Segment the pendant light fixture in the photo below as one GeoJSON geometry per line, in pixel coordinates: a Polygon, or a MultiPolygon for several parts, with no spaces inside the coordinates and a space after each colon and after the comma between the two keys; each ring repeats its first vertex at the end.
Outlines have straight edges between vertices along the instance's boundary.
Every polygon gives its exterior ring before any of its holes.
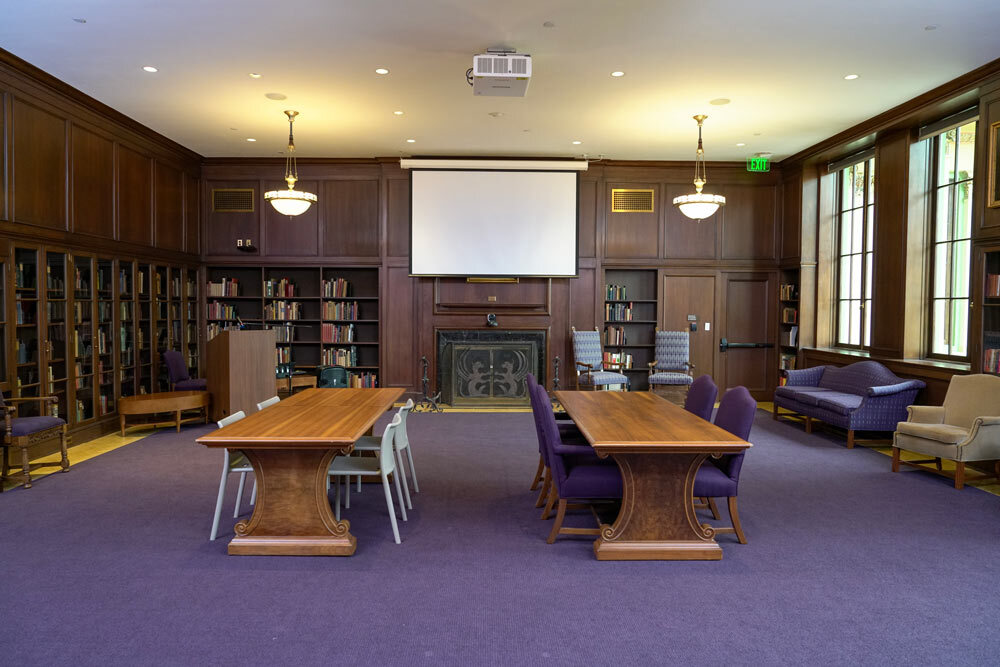
{"type": "Polygon", "coordinates": [[[715,195],[701,192],[707,182],[705,161],[702,140],[702,129],[703,121],[708,117],[704,115],[694,115],[694,119],[698,125],[698,142],[695,161],[695,177],[693,182],[695,186],[696,192],[692,194],[675,197],[672,202],[687,217],[699,221],[711,216],[722,206],[727,202],[723,195],[715,195]]]}
{"type": "Polygon", "coordinates": [[[293,190],[298,179],[296,158],[294,152],[293,123],[299,112],[292,110],[283,111],[288,118],[289,126],[289,132],[285,171],[285,180],[288,186],[287,190],[276,190],[265,192],[264,197],[280,214],[291,216],[297,216],[307,211],[313,202],[317,202],[317,195],[307,192],[293,190]]]}

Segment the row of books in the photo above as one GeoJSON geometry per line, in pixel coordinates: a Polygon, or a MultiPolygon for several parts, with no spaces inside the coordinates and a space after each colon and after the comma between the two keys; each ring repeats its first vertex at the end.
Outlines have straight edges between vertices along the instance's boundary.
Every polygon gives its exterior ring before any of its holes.
{"type": "Polygon", "coordinates": [[[287,302],[282,300],[266,304],[264,308],[264,318],[268,320],[296,320],[301,318],[301,302],[287,302]]]}
{"type": "Polygon", "coordinates": [[[782,354],[779,361],[779,368],[783,370],[792,370],[796,369],[797,359],[796,355],[790,354],[782,354]]]}
{"type": "Polygon", "coordinates": [[[230,305],[220,302],[212,302],[207,304],[207,318],[219,320],[224,319],[235,320],[237,316],[237,310],[235,306],[230,305]]]}
{"type": "Polygon", "coordinates": [[[782,300],[794,300],[798,298],[798,286],[794,284],[781,284],[779,288],[779,298],[782,300]]]}
{"type": "Polygon", "coordinates": [[[119,274],[119,290],[120,294],[125,295],[131,294],[131,286],[132,280],[131,275],[131,271],[127,269],[120,269],[119,274]]]}
{"type": "Polygon", "coordinates": [[[350,282],[342,278],[331,280],[323,279],[321,289],[321,296],[326,297],[346,297],[351,296],[351,287],[350,282]]]}
{"type": "Polygon", "coordinates": [[[280,326],[272,328],[274,329],[277,343],[283,343],[292,342],[294,338],[294,329],[290,326],[280,326]]]}
{"type": "Polygon", "coordinates": [[[985,296],[990,297],[1000,297],[1000,274],[987,274],[986,279],[985,296]]]}
{"type": "Polygon", "coordinates": [[[74,321],[78,324],[86,321],[89,322],[91,318],[90,305],[89,301],[85,303],[77,302],[73,304],[74,321]]]}
{"type": "Polygon", "coordinates": [[[234,278],[232,279],[223,278],[218,282],[208,282],[207,287],[207,296],[215,297],[240,296],[240,287],[239,280],[234,278]]]}
{"type": "Polygon", "coordinates": [[[781,315],[781,322],[787,324],[797,324],[798,310],[793,307],[783,307],[781,315]]]}
{"type": "Polygon", "coordinates": [[[120,302],[120,311],[119,315],[120,321],[127,322],[132,320],[132,308],[130,303],[124,302],[120,302]]]}
{"type": "Polygon", "coordinates": [[[799,327],[797,325],[790,327],[789,331],[782,331],[779,336],[781,346],[797,347],[798,340],[797,339],[799,327]]]}
{"type": "Polygon", "coordinates": [[[77,267],[74,272],[74,292],[89,292],[90,288],[89,287],[90,282],[89,277],[89,271],[84,271],[77,267]]]}
{"type": "Polygon", "coordinates": [[[322,350],[321,361],[322,365],[334,365],[351,367],[357,365],[357,348],[353,346],[349,348],[327,348],[322,350]]]}
{"type": "Polygon", "coordinates": [[[989,373],[1000,373],[1000,349],[994,348],[988,348],[984,350],[983,371],[989,373]]]}
{"type": "Polygon", "coordinates": [[[112,310],[113,303],[109,301],[98,301],[97,306],[98,320],[101,322],[110,322],[113,317],[113,308],[112,310]]]}
{"type": "Polygon", "coordinates": [[[271,279],[265,280],[263,284],[263,293],[265,297],[292,297],[296,296],[296,286],[289,278],[283,278],[279,280],[271,279]]]}
{"type": "Polygon", "coordinates": [[[358,302],[324,302],[322,306],[322,319],[329,320],[356,320],[359,316],[359,309],[358,302]]]}
{"type": "Polygon", "coordinates": [[[616,300],[621,301],[627,299],[626,292],[626,286],[607,284],[606,287],[606,300],[616,300]]]}
{"type": "Polygon", "coordinates": [[[361,373],[348,373],[348,386],[351,388],[377,388],[378,386],[376,374],[371,372],[365,372],[361,373]]]}
{"type": "Polygon", "coordinates": [[[620,352],[618,353],[604,352],[603,357],[603,362],[605,367],[610,369],[617,368],[630,369],[632,368],[633,360],[632,354],[620,352]]]}
{"type": "Polygon", "coordinates": [[[62,276],[52,274],[51,270],[52,266],[46,266],[46,284],[48,292],[58,292],[60,293],[65,291],[65,282],[62,276]]]}
{"type": "Polygon", "coordinates": [[[110,340],[110,336],[106,333],[104,329],[99,328],[97,332],[97,344],[98,354],[101,355],[111,354],[113,351],[113,345],[110,340]]]}
{"type": "Polygon", "coordinates": [[[614,346],[627,345],[627,337],[624,327],[616,327],[613,326],[605,328],[605,345],[614,346]]]}
{"type": "Polygon", "coordinates": [[[626,304],[622,303],[605,303],[605,321],[631,321],[633,318],[633,304],[630,302],[626,304]]]}
{"type": "Polygon", "coordinates": [[[15,320],[17,324],[34,324],[36,321],[36,317],[35,302],[25,303],[18,301],[15,304],[15,320]]]}
{"type": "Polygon", "coordinates": [[[34,355],[35,347],[33,340],[30,345],[23,341],[18,341],[17,350],[17,363],[20,364],[34,363],[34,355]]]}
{"type": "Polygon", "coordinates": [[[275,359],[276,365],[283,363],[288,363],[292,361],[291,352],[291,348],[287,347],[276,347],[275,352],[275,359]]]}
{"type": "Polygon", "coordinates": [[[97,288],[99,292],[111,291],[112,287],[111,282],[111,275],[109,271],[99,268],[97,274],[97,288]]]}
{"type": "Polygon", "coordinates": [[[16,263],[14,266],[15,284],[15,288],[24,289],[31,289],[35,288],[35,263],[16,263]]]}
{"type": "Polygon", "coordinates": [[[321,339],[323,343],[355,342],[355,327],[353,324],[345,325],[336,325],[326,323],[322,324],[321,339]]]}

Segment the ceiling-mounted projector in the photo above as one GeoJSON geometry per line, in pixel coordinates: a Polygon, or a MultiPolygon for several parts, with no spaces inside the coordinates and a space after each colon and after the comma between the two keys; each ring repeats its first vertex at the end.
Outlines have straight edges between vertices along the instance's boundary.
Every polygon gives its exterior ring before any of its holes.
{"type": "Polygon", "coordinates": [[[503,53],[489,53],[475,55],[471,74],[474,96],[525,96],[531,76],[531,55],[505,52],[503,53]]]}

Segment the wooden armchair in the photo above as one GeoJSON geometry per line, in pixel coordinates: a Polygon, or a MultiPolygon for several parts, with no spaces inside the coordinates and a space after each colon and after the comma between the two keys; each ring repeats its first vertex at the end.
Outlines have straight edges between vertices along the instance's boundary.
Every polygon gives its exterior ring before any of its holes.
{"type": "Polygon", "coordinates": [[[601,340],[600,331],[596,328],[592,331],[578,331],[572,326],[571,332],[578,388],[588,387],[592,389],[605,385],[621,385],[627,390],[629,382],[627,376],[620,372],[621,364],[613,362],[605,362],[601,340]],[[608,371],[609,367],[616,371],[608,371]]]}
{"type": "Polygon", "coordinates": [[[9,447],[18,447],[21,451],[21,473],[25,489],[31,487],[30,466],[28,448],[34,444],[58,436],[60,440],[61,460],[57,463],[40,464],[36,467],[51,467],[60,466],[63,472],[67,471],[70,465],[67,450],[67,426],[65,421],[58,417],[43,415],[31,417],[16,417],[16,406],[7,403],[41,402],[41,413],[45,411],[57,402],[57,397],[51,396],[4,399],[0,393],[0,408],[4,415],[3,455],[2,468],[0,472],[0,493],[3,489],[3,481],[9,477],[9,447]]]}

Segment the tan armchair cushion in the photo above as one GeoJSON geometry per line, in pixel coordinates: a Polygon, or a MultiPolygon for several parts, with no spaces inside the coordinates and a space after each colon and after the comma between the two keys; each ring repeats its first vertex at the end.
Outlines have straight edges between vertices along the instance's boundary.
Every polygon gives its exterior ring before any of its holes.
{"type": "Polygon", "coordinates": [[[945,424],[922,423],[916,422],[900,422],[897,426],[898,433],[952,445],[957,444],[967,439],[969,435],[969,430],[964,428],[945,424]]]}

